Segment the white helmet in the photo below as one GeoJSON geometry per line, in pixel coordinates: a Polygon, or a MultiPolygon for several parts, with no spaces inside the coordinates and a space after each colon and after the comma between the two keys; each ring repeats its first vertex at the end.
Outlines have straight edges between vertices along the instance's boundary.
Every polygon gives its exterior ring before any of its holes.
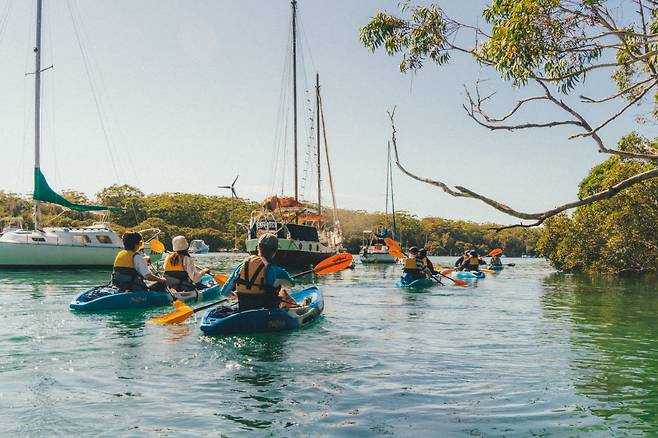
{"type": "Polygon", "coordinates": [[[183,251],[188,249],[189,245],[185,237],[180,235],[175,237],[172,240],[172,246],[174,251],[183,251]]]}

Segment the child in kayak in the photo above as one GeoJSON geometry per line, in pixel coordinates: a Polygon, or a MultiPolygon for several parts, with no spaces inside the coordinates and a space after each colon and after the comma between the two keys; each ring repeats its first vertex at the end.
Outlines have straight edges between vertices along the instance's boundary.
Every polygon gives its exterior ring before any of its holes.
{"type": "Polygon", "coordinates": [[[234,291],[238,301],[239,311],[265,308],[270,309],[275,308],[298,307],[297,303],[287,292],[284,288],[294,286],[294,281],[286,270],[272,263],[274,257],[278,249],[278,239],[275,235],[267,233],[261,236],[258,243],[258,255],[251,256],[237,266],[223,287],[222,293],[226,296],[229,292],[234,291]]]}
{"type": "Polygon", "coordinates": [[[209,273],[209,269],[205,268],[200,270],[195,266],[191,256],[188,251],[189,245],[184,236],[177,236],[172,239],[172,247],[174,252],[167,255],[164,264],[164,276],[169,287],[179,292],[194,291],[207,287],[200,283],[203,276],[209,273]]]}
{"type": "Polygon", "coordinates": [[[149,271],[146,259],[141,255],[138,251],[143,242],[140,234],[136,232],[125,232],[122,237],[124,249],[118,253],[115,259],[111,278],[111,282],[113,286],[123,291],[164,290],[166,281],[164,278],[155,276],[149,271]],[[148,287],[145,281],[151,281],[155,283],[148,287]]]}
{"type": "Polygon", "coordinates": [[[412,282],[422,278],[426,278],[427,267],[426,267],[424,262],[419,256],[419,251],[417,247],[411,247],[409,250],[409,256],[404,260],[403,269],[403,273],[401,280],[405,283],[412,283],[412,282]]]}

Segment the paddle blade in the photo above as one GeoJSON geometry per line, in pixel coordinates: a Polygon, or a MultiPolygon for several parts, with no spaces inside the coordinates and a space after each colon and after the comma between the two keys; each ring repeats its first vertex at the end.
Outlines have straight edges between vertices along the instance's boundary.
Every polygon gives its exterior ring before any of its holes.
{"type": "Polygon", "coordinates": [[[153,239],[148,242],[150,250],[156,253],[163,253],[165,250],[165,245],[160,241],[156,239],[153,239]]]}
{"type": "Polygon", "coordinates": [[[335,255],[324,260],[315,266],[313,270],[315,274],[320,275],[324,275],[332,273],[348,268],[352,264],[353,258],[351,254],[345,253],[340,253],[335,255]]]}
{"type": "Polygon", "coordinates": [[[174,304],[178,308],[176,310],[167,314],[157,317],[148,320],[147,322],[154,324],[159,324],[163,325],[170,324],[176,324],[184,321],[194,314],[194,309],[179,301],[175,301],[183,305],[182,306],[178,306],[174,304]]]}
{"type": "Polygon", "coordinates": [[[480,268],[481,273],[482,272],[489,273],[496,273],[499,272],[491,269],[486,269],[480,268]]]}
{"type": "Polygon", "coordinates": [[[407,257],[400,251],[396,250],[392,248],[389,248],[389,254],[397,259],[404,259],[407,257]]]}
{"type": "Polygon", "coordinates": [[[459,279],[454,279],[450,277],[448,278],[451,278],[453,280],[454,284],[461,286],[466,287],[467,285],[466,281],[459,279]]]}
{"type": "Polygon", "coordinates": [[[402,249],[399,243],[398,243],[390,237],[385,237],[384,240],[386,244],[389,248],[389,253],[391,249],[395,250],[402,253],[402,249]]]}
{"type": "Polygon", "coordinates": [[[453,272],[455,270],[451,268],[447,268],[440,271],[441,274],[446,276],[453,272]]]}
{"type": "Polygon", "coordinates": [[[228,276],[224,274],[215,274],[214,273],[213,278],[218,285],[223,286],[226,282],[228,280],[228,276]]]}
{"type": "Polygon", "coordinates": [[[494,257],[499,255],[503,253],[503,251],[501,248],[497,248],[492,250],[488,253],[488,256],[490,256],[494,257]]]}

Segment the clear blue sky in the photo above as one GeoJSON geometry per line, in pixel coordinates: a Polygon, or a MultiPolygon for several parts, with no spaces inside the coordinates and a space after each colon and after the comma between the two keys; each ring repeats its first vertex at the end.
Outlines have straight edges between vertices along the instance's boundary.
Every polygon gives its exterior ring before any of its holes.
{"type": "MultiPolygon", "coordinates": [[[[228,193],[215,186],[227,184],[239,173],[238,195],[258,200],[269,194],[272,179],[271,162],[290,14],[288,1],[149,0],[85,1],[45,0],[43,66],[55,65],[44,74],[43,171],[55,189],[75,189],[92,195],[108,184],[130,183],[148,192],[228,193]],[[71,19],[69,3],[79,27],[110,142],[108,149],[71,19]]],[[[400,75],[397,58],[367,51],[358,41],[358,30],[377,10],[397,11],[397,0],[299,0],[309,82],[317,68],[320,74],[339,207],[382,211],[384,207],[386,144],[391,135],[386,110],[397,104],[397,129],[403,162],[416,173],[474,189],[519,209],[542,210],[574,199],[578,182],[593,165],[603,160],[590,141],[567,141],[570,129],[518,132],[490,132],[476,125],[462,112],[463,84],[472,84],[476,78],[488,79],[490,88],[502,90],[492,109],[506,112],[513,100],[537,91],[498,86],[496,72],[481,68],[465,57],[443,68],[429,64],[417,75],[400,75]]],[[[0,11],[11,10],[4,33],[0,14],[0,147],[3,165],[0,175],[0,189],[26,193],[32,191],[32,77],[23,75],[33,69],[34,0],[0,0],[0,11]]],[[[438,190],[411,180],[396,171],[397,208],[423,216],[431,215],[480,221],[517,222],[477,201],[452,198],[438,190]]],[[[471,23],[483,22],[479,14],[483,1],[457,2],[441,2],[451,14],[471,23]]],[[[602,133],[611,144],[624,132],[634,129],[631,116],[602,133]]],[[[593,76],[585,91],[599,97],[607,87],[601,77],[593,76]]],[[[539,105],[531,108],[535,121],[552,117],[555,112],[539,105]]],[[[601,109],[584,108],[595,122],[605,116],[601,109]]]]}

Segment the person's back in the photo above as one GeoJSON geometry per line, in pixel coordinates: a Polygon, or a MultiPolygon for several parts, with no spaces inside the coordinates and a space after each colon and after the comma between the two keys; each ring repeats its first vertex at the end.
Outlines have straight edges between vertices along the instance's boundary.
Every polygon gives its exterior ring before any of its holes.
{"type": "Polygon", "coordinates": [[[204,274],[209,273],[208,269],[198,270],[195,266],[191,256],[188,251],[189,245],[184,236],[175,236],[172,240],[172,246],[174,251],[166,256],[164,264],[164,276],[169,287],[179,292],[194,291],[206,287],[200,282],[204,274]]]}
{"type": "Polygon", "coordinates": [[[409,255],[404,259],[403,264],[403,276],[407,282],[411,282],[424,277],[424,263],[418,256],[418,250],[415,246],[409,249],[409,255]]]}
{"type": "Polygon", "coordinates": [[[268,264],[261,256],[253,255],[244,261],[235,283],[236,287],[236,292],[239,302],[239,310],[241,311],[262,308],[270,309],[279,307],[280,303],[280,299],[278,295],[278,288],[274,287],[268,280],[268,270],[274,266],[268,264]]]}
{"type": "Polygon", "coordinates": [[[491,259],[490,265],[493,266],[502,266],[502,262],[500,256],[493,256],[491,259]]]}
{"type": "Polygon", "coordinates": [[[479,264],[485,264],[485,262],[481,260],[475,251],[470,251],[468,258],[466,258],[462,264],[462,270],[473,271],[479,271],[479,264]]]}

